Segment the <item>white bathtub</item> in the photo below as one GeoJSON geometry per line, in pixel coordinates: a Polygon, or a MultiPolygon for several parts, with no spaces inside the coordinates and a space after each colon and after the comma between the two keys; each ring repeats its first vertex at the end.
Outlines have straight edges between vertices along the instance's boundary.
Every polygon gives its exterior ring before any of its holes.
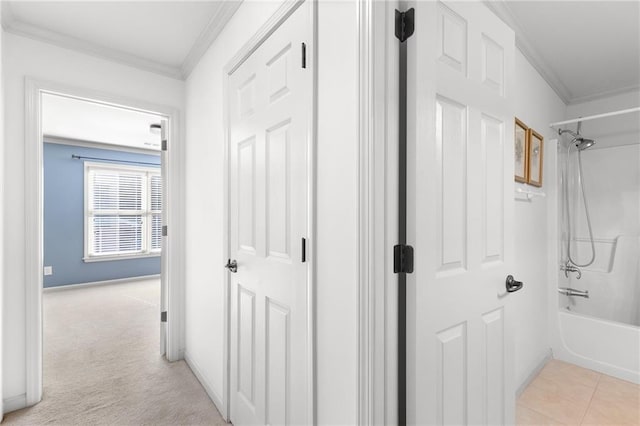
{"type": "Polygon", "coordinates": [[[557,331],[553,337],[553,352],[554,358],[568,362],[625,380],[640,384],[640,327],[599,319],[562,310],[558,310],[557,315],[557,331]]]}

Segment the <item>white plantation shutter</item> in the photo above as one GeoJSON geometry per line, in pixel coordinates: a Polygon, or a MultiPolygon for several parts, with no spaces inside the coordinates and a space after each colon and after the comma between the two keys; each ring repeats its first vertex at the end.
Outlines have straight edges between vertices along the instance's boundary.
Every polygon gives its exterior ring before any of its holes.
{"type": "Polygon", "coordinates": [[[92,163],[85,163],[86,179],[86,259],[119,256],[143,255],[161,251],[161,223],[162,201],[161,178],[157,169],[92,163]]]}
{"type": "Polygon", "coordinates": [[[162,180],[159,174],[150,175],[150,199],[151,221],[151,251],[161,251],[162,226],[162,219],[161,215],[162,209],[162,180]]]}

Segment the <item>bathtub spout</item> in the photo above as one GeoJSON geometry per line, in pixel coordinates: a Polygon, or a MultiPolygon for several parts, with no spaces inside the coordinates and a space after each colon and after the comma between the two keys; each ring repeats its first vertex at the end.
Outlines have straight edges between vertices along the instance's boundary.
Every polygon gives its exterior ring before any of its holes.
{"type": "Polygon", "coordinates": [[[559,293],[568,296],[575,296],[580,297],[589,298],[589,291],[587,290],[579,290],[571,288],[563,287],[559,287],[558,290],[559,293]]]}

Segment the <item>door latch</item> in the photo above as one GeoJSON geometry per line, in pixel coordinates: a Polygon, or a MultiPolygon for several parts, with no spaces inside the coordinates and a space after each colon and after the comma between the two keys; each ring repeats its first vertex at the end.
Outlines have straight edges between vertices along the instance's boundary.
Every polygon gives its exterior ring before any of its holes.
{"type": "Polygon", "coordinates": [[[230,272],[235,273],[237,272],[237,263],[235,259],[234,260],[228,259],[228,261],[226,265],[223,266],[228,269],[230,272]]]}

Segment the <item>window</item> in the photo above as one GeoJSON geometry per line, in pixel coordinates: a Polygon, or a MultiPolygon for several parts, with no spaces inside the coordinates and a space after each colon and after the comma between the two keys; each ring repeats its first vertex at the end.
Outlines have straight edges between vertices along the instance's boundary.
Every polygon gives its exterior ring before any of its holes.
{"type": "Polygon", "coordinates": [[[137,167],[85,162],[85,262],[160,255],[162,232],[162,181],[159,169],[150,167],[137,167]]]}

